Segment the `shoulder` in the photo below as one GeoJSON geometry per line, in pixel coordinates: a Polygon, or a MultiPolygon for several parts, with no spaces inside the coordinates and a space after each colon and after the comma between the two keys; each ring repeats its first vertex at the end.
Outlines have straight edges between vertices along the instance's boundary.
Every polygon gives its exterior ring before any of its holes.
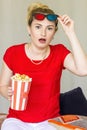
{"type": "Polygon", "coordinates": [[[7,48],[5,52],[3,57],[5,58],[6,57],[10,57],[10,58],[16,55],[17,53],[17,55],[21,53],[22,53],[22,51],[24,48],[25,43],[21,43],[21,44],[14,45],[7,48]]]}
{"type": "Polygon", "coordinates": [[[24,47],[25,43],[19,43],[21,44],[16,44],[11,46],[6,49],[6,51],[11,51],[18,50],[24,47]]]}
{"type": "Polygon", "coordinates": [[[65,58],[70,52],[70,51],[65,45],[61,44],[56,44],[54,45],[49,46],[51,47],[51,53],[52,51],[51,55],[52,53],[56,58],[57,56],[59,60],[59,56],[60,58],[63,62],[65,58]]]}
{"type": "Polygon", "coordinates": [[[55,51],[62,51],[67,50],[67,47],[64,45],[60,43],[58,44],[50,45],[51,49],[55,51]]]}
{"type": "Polygon", "coordinates": [[[9,47],[5,50],[5,54],[9,55],[16,54],[18,52],[19,53],[20,51],[21,53],[24,48],[25,44],[26,43],[22,43],[14,45],[13,45],[9,47]]]}

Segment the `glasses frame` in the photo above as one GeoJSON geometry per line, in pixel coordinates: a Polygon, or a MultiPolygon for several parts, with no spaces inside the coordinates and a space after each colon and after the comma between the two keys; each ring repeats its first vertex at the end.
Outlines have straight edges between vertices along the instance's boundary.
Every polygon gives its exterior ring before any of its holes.
{"type": "Polygon", "coordinates": [[[56,14],[46,14],[48,15],[41,13],[35,13],[32,15],[36,18],[34,19],[40,20],[44,20],[46,18],[50,21],[56,21],[58,19],[56,18],[60,16],[56,14]],[[42,18],[41,16],[42,14],[42,18]],[[40,17],[39,18],[39,16],[40,16],[40,17]]]}

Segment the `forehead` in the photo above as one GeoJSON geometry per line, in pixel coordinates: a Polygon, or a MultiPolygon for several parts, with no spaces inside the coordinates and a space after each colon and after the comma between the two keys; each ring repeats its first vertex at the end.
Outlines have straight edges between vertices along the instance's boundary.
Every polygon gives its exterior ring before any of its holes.
{"type": "Polygon", "coordinates": [[[55,26],[55,22],[47,20],[47,18],[43,19],[45,20],[41,20],[33,19],[32,24],[32,25],[37,24],[39,24],[45,26],[55,26]]]}

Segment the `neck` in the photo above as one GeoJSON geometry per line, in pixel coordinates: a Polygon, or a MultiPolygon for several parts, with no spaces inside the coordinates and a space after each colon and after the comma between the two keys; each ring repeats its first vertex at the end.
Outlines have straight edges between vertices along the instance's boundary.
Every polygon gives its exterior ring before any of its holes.
{"type": "Polygon", "coordinates": [[[45,60],[43,59],[47,58],[48,54],[49,56],[50,50],[49,46],[45,47],[47,48],[36,48],[36,47],[31,44],[33,43],[29,43],[28,46],[28,54],[30,58],[30,59],[35,60],[45,60]]]}

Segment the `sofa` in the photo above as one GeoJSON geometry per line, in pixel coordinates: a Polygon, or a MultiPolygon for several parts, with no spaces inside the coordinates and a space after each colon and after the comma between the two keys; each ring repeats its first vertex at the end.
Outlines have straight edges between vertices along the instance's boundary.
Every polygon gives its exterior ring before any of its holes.
{"type": "MultiPolygon", "coordinates": [[[[65,93],[61,93],[60,96],[60,114],[62,115],[66,115],[70,114],[75,115],[82,115],[87,116],[87,101],[86,97],[85,97],[83,92],[81,88],[82,87],[78,87],[74,89],[66,92],[65,93]]],[[[7,115],[8,114],[2,113],[0,113],[0,128],[2,123],[3,122],[7,115]]]]}
{"type": "Polygon", "coordinates": [[[87,100],[81,88],[82,87],[76,87],[78,88],[74,88],[74,89],[64,93],[61,93],[60,98],[60,114],[63,115],[71,114],[80,115],[87,116],[87,100]]]}

